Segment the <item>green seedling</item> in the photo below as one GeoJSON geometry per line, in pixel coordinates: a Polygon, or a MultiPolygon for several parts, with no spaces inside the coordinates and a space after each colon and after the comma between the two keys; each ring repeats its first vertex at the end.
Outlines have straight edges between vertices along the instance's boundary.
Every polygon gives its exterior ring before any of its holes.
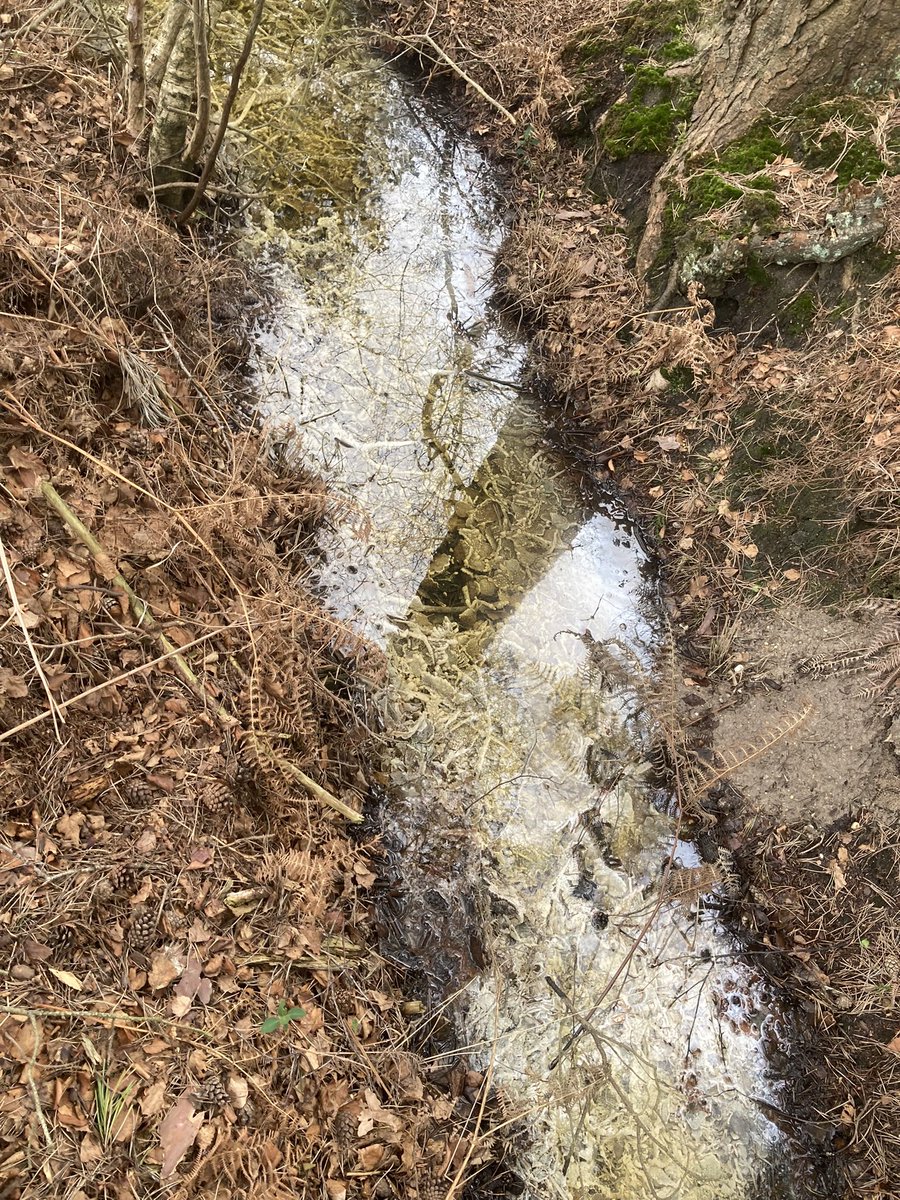
{"type": "Polygon", "coordinates": [[[263,1020],[260,1026],[260,1032],[267,1034],[285,1030],[292,1021],[300,1020],[306,1016],[306,1010],[301,1007],[292,1007],[288,1008],[284,1001],[279,1001],[277,1013],[263,1020]]]}

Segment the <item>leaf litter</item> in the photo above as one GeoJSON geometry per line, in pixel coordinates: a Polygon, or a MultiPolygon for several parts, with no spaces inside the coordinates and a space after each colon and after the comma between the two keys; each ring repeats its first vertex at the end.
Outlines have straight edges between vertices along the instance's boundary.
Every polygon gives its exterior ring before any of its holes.
{"type": "Polygon", "coordinates": [[[0,147],[6,169],[0,188],[0,537],[9,574],[0,601],[0,1167],[5,1197],[139,1197],[168,1184],[178,1196],[440,1196],[496,1156],[483,1132],[485,1080],[459,1059],[419,1053],[420,1005],[409,1002],[403,977],[377,954],[373,917],[377,839],[361,817],[373,779],[374,695],[385,669],[380,654],[324,608],[310,582],[314,534],[323,521],[359,519],[283,451],[285,437],[259,428],[246,379],[247,328],[262,298],[238,260],[201,237],[182,238],[154,214],[105,69],[81,52],[82,31],[27,3],[6,21],[0,147]]]}

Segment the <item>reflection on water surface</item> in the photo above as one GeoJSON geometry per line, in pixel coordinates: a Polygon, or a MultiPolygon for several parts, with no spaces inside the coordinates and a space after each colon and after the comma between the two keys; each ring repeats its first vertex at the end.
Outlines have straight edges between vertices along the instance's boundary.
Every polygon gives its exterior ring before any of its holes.
{"type": "Polygon", "coordinates": [[[597,510],[545,436],[539,409],[518,385],[524,347],[493,318],[487,304],[493,255],[502,233],[484,165],[474,150],[420,111],[385,73],[377,122],[392,167],[359,210],[318,226],[311,245],[289,237],[274,272],[281,298],[279,317],[260,345],[273,410],[299,425],[304,452],[353,503],[366,527],[332,534],[322,576],[337,608],[384,644],[392,668],[385,709],[392,749],[393,835],[405,847],[403,877],[408,899],[399,916],[411,949],[465,980],[464,1034],[534,1135],[521,1167],[529,1195],[716,1200],[750,1197],[773,1133],[755,1101],[764,1088],[757,1037],[740,1030],[773,1020],[754,1000],[752,983],[712,918],[672,902],[657,911],[656,880],[675,843],[672,824],[649,802],[642,683],[651,631],[641,616],[642,559],[624,524],[597,510]],[[471,903],[473,890],[485,921],[487,968],[471,903]]]}

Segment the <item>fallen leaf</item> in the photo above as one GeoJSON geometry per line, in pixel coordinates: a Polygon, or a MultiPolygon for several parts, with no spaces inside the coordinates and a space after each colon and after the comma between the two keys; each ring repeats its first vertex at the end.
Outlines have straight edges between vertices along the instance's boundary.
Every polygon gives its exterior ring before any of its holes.
{"type": "Polygon", "coordinates": [[[895,1054],[900,1055],[900,1031],[886,1045],[887,1050],[895,1054]]]}
{"type": "Polygon", "coordinates": [[[370,1145],[362,1147],[358,1150],[358,1158],[361,1169],[368,1171],[374,1170],[381,1162],[384,1156],[384,1145],[380,1143],[375,1143],[370,1145]]]}
{"type": "Polygon", "coordinates": [[[79,978],[69,971],[48,967],[51,974],[67,987],[77,991],[83,990],[83,983],[79,978]]]}
{"type": "Polygon", "coordinates": [[[204,1117],[202,1112],[196,1113],[194,1105],[188,1095],[183,1095],[171,1108],[159,1126],[159,1139],[163,1157],[159,1178],[166,1178],[174,1173],[177,1166],[193,1144],[203,1123],[204,1117]]]}
{"type": "Polygon", "coordinates": [[[175,998],[172,1005],[172,1010],[175,1015],[180,1017],[185,1015],[191,1006],[191,1002],[198,993],[201,987],[201,962],[198,956],[192,952],[189,952],[182,976],[175,988],[175,998]]]}
{"type": "Polygon", "coordinates": [[[165,1106],[165,1098],[167,1083],[166,1078],[160,1078],[153,1082],[144,1092],[140,1100],[140,1107],[142,1114],[146,1117],[157,1116],[165,1106]]]}
{"type": "Polygon", "coordinates": [[[680,437],[676,435],[656,435],[653,439],[663,451],[680,451],[684,448],[680,437]]]}
{"type": "Polygon", "coordinates": [[[177,962],[164,952],[157,952],[152,956],[151,966],[148,976],[149,985],[154,990],[160,990],[166,987],[181,975],[183,968],[181,963],[177,962]]]}
{"type": "Polygon", "coordinates": [[[834,882],[835,892],[839,891],[846,887],[846,880],[842,869],[836,860],[832,860],[828,865],[828,869],[832,876],[834,882]]]}
{"type": "Polygon", "coordinates": [[[233,1108],[237,1111],[245,1107],[248,1102],[249,1094],[249,1085],[246,1079],[230,1073],[226,1082],[226,1089],[230,1099],[233,1108]]]}
{"type": "Polygon", "coordinates": [[[347,1192],[347,1186],[345,1181],[330,1179],[325,1181],[325,1186],[328,1198],[328,1200],[346,1200],[347,1192]]]}
{"type": "Polygon", "coordinates": [[[79,1148],[79,1156],[81,1163],[85,1165],[102,1161],[104,1154],[103,1148],[100,1143],[92,1134],[87,1133],[81,1141],[79,1148]]]}

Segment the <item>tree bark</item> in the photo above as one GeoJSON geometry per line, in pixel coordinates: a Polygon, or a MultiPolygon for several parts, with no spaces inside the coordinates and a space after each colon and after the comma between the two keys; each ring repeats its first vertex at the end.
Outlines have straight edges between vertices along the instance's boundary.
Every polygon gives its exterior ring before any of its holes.
{"type": "Polygon", "coordinates": [[[645,279],[656,258],[661,241],[664,213],[670,188],[693,157],[708,156],[744,135],[766,112],[785,113],[801,99],[821,92],[844,94],[873,82],[892,83],[900,58],[900,2],[896,0],[748,0],[726,0],[705,50],[699,92],[685,136],[654,182],[636,264],[639,276],[645,279]]]}
{"type": "Polygon", "coordinates": [[[147,59],[146,74],[148,88],[155,91],[159,88],[169,63],[177,40],[187,15],[187,0],[170,0],[159,29],[152,49],[147,59]]]}
{"type": "Polygon", "coordinates": [[[700,91],[684,147],[689,154],[713,151],[742,136],[767,109],[783,112],[799,99],[824,88],[847,92],[874,81],[891,82],[900,54],[900,2],[892,0],[727,0],[720,22],[707,52],[700,91]]]}
{"type": "Polygon", "coordinates": [[[144,0],[128,0],[126,11],[127,57],[126,126],[128,133],[134,138],[138,138],[144,130],[146,119],[146,90],[144,34],[144,0]]]}

